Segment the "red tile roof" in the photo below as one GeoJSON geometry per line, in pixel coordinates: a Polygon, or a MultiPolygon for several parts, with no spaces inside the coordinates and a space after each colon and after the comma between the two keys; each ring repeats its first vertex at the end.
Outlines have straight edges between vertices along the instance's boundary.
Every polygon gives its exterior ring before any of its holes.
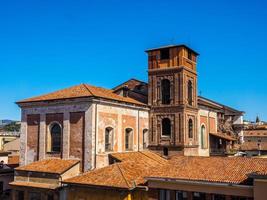
{"type": "Polygon", "coordinates": [[[19,164],[19,159],[20,159],[19,155],[11,155],[9,156],[8,157],[8,164],[19,164]]]}
{"type": "Polygon", "coordinates": [[[260,142],[254,141],[249,141],[251,142],[245,141],[242,145],[241,143],[240,150],[245,151],[255,151],[262,150],[267,151],[267,141],[263,141],[259,143],[260,142]],[[260,146],[257,145],[260,144],[260,146]]]}
{"type": "Polygon", "coordinates": [[[267,130],[245,130],[244,133],[244,137],[267,137],[267,130]]]}
{"type": "Polygon", "coordinates": [[[229,135],[222,133],[214,133],[210,132],[211,135],[221,138],[231,141],[233,141],[237,140],[237,139],[229,135]]]}
{"type": "Polygon", "coordinates": [[[22,171],[41,172],[48,173],[61,174],[65,172],[71,168],[72,167],[79,163],[79,161],[77,160],[65,160],[53,158],[54,159],[47,159],[31,163],[31,164],[24,166],[16,168],[15,170],[22,171]]]}
{"type": "Polygon", "coordinates": [[[267,159],[250,158],[238,157],[194,157],[176,156],[171,159],[167,165],[165,165],[155,172],[150,174],[150,177],[155,177],[177,179],[185,180],[202,181],[224,183],[245,184],[248,178],[248,175],[254,172],[257,172],[263,175],[267,175],[267,159]]]}
{"type": "Polygon", "coordinates": [[[129,103],[141,105],[145,105],[131,98],[127,97],[123,97],[118,95],[113,92],[113,90],[106,89],[99,87],[92,86],[87,84],[82,84],[75,86],[47,94],[27,99],[16,102],[19,104],[22,103],[36,102],[45,101],[58,100],[69,99],[85,97],[95,97],[113,100],[129,103]]]}
{"type": "Polygon", "coordinates": [[[140,151],[138,152],[132,152],[116,153],[110,154],[111,157],[117,159],[117,160],[122,162],[125,161],[140,162],[144,162],[154,164],[160,163],[161,164],[166,164],[167,162],[167,160],[159,155],[151,151],[140,151]]]}
{"type": "Polygon", "coordinates": [[[112,157],[117,159],[118,161],[122,161],[103,168],[98,169],[88,172],[77,177],[72,178],[64,181],[66,183],[71,184],[75,184],[91,186],[109,187],[127,189],[131,189],[137,185],[141,185],[146,182],[144,177],[149,175],[153,170],[157,170],[158,166],[160,166],[167,162],[167,161],[156,154],[146,151],[148,152],[138,152],[122,153],[118,153],[112,154],[112,157]]]}
{"type": "Polygon", "coordinates": [[[85,185],[93,187],[112,187],[117,188],[130,189],[134,187],[134,185],[143,185],[146,183],[146,179],[153,178],[164,178],[213,182],[224,183],[247,184],[248,175],[252,173],[257,172],[262,175],[267,175],[267,159],[248,158],[238,157],[226,158],[228,157],[196,157],[174,156],[169,160],[165,160],[155,153],[149,152],[132,152],[130,153],[124,153],[112,154],[111,156],[119,161],[119,162],[106,167],[88,172],[77,177],[72,178],[65,181],[64,182],[68,184],[72,184],[85,185]]]}
{"type": "Polygon", "coordinates": [[[17,182],[12,182],[8,184],[12,186],[23,187],[37,188],[44,189],[50,189],[54,190],[54,189],[58,188],[58,185],[54,184],[41,183],[33,182],[25,182],[15,181],[17,182]]]}

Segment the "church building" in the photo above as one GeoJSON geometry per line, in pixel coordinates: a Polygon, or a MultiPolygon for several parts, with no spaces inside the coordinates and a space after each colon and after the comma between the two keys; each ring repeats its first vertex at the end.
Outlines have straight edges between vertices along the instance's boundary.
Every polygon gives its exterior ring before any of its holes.
{"type": "MultiPolygon", "coordinates": [[[[197,52],[185,45],[171,45],[147,50],[148,60],[148,83],[134,79],[125,82],[111,89],[107,89],[86,84],[82,84],[47,94],[19,101],[17,103],[21,109],[21,141],[20,174],[24,174],[34,171],[33,163],[51,159],[71,160],[66,170],[76,166],[71,175],[76,176],[81,172],[101,168],[110,165],[110,154],[126,152],[138,152],[148,149],[164,157],[175,155],[194,156],[226,156],[235,150],[237,145],[242,141],[243,133],[242,129],[243,119],[243,112],[237,110],[206,98],[198,96],[197,52]],[[80,161],[79,165],[74,161],[80,161]]],[[[24,187],[23,182],[30,179],[19,179],[15,177],[13,187],[20,192],[20,187],[24,187]]],[[[45,173],[45,169],[39,170],[38,173],[45,173]]],[[[66,172],[64,166],[60,173],[66,172]]],[[[33,176],[31,172],[27,176],[33,176]]]]}

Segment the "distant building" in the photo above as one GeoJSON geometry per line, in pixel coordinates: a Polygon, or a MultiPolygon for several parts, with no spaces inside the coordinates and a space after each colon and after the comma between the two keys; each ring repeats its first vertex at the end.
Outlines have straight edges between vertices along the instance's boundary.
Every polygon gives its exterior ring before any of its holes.
{"type": "Polygon", "coordinates": [[[11,188],[9,184],[11,182],[14,180],[14,168],[19,166],[19,156],[14,156],[9,152],[0,151],[0,199],[2,200],[2,199],[4,200],[9,198],[11,193],[11,188]]]}
{"type": "Polygon", "coordinates": [[[248,156],[254,156],[267,155],[267,125],[262,123],[257,123],[259,124],[249,124],[245,126],[244,133],[244,141],[240,147],[240,150],[246,152],[248,156]]]}
{"type": "Polygon", "coordinates": [[[0,132],[0,151],[3,151],[4,149],[4,145],[10,142],[19,138],[20,136],[20,132],[0,132]]]}

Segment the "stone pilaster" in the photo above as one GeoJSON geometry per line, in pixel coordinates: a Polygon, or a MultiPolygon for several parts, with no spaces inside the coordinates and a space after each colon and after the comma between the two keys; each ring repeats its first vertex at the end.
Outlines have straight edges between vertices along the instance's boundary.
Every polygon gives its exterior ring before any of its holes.
{"type": "Polygon", "coordinates": [[[46,115],[42,113],[40,116],[40,123],[39,140],[39,160],[45,159],[46,149],[46,122],[45,123],[46,119],[46,115]]]}
{"type": "Polygon", "coordinates": [[[96,110],[94,108],[94,104],[92,104],[85,112],[85,124],[84,143],[84,172],[93,168],[94,146],[95,146],[94,141],[92,137],[94,130],[95,124],[94,126],[95,118],[95,112],[92,111],[96,110]]]}
{"type": "Polygon", "coordinates": [[[68,159],[69,157],[69,149],[70,133],[70,113],[68,112],[64,112],[63,129],[63,136],[62,134],[63,139],[62,150],[63,150],[62,155],[63,159],[68,159]]]}
{"type": "Polygon", "coordinates": [[[20,144],[20,165],[23,166],[27,164],[26,161],[27,163],[27,117],[26,113],[22,111],[21,118],[22,118],[21,121],[21,127],[20,144]]]}

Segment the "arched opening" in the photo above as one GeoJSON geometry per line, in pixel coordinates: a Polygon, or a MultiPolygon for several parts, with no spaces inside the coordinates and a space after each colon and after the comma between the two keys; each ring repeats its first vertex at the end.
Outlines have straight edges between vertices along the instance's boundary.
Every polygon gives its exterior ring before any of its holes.
{"type": "Polygon", "coordinates": [[[133,129],[129,128],[128,127],[125,131],[125,150],[133,150],[133,129]]]}
{"type": "Polygon", "coordinates": [[[193,120],[191,119],[189,119],[188,124],[188,136],[189,138],[193,138],[193,120]]]}
{"type": "Polygon", "coordinates": [[[161,81],[161,88],[162,100],[162,104],[170,104],[170,81],[167,79],[165,79],[161,81]]]}
{"type": "Polygon", "coordinates": [[[48,139],[48,152],[52,152],[59,153],[61,152],[61,147],[62,133],[62,129],[60,125],[61,124],[55,123],[53,123],[50,127],[50,137],[48,139]]]}
{"type": "Polygon", "coordinates": [[[188,98],[188,103],[189,105],[193,105],[193,87],[192,82],[190,79],[188,82],[188,96],[187,94],[188,98]]]}
{"type": "Polygon", "coordinates": [[[113,136],[114,138],[113,134],[114,136],[113,131],[114,133],[113,128],[109,127],[108,126],[105,130],[105,150],[106,152],[114,150],[113,149],[113,136]]]}
{"type": "Polygon", "coordinates": [[[143,132],[143,149],[146,149],[148,146],[148,139],[149,141],[148,134],[148,129],[144,129],[143,132]]]}
{"type": "Polygon", "coordinates": [[[169,118],[166,118],[162,119],[162,136],[166,136],[170,137],[171,135],[171,122],[169,118]]]}
{"type": "Polygon", "coordinates": [[[201,128],[201,139],[200,137],[201,141],[201,148],[204,149],[205,147],[205,143],[206,133],[206,129],[204,125],[202,125],[201,128]]]}

